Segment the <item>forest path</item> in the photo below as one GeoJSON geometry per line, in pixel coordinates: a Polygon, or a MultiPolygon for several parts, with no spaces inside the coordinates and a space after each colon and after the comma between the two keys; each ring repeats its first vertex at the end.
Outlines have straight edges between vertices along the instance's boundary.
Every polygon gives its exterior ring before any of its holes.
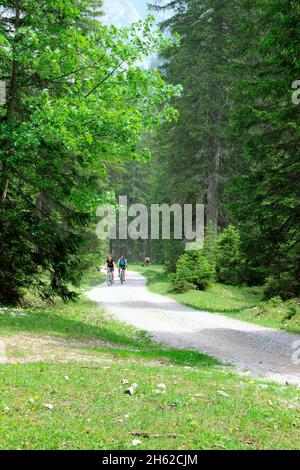
{"type": "Polygon", "coordinates": [[[128,323],[139,329],[149,332],[153,339],[171,347],[196,350],[216,358],[225,363],[234,364],[240,372],[251,373],[261,375],[268,379],[283,383],[287,382],[300,385],[300,365],[293,364],[292,357],[298,340],[298,349],[300,349],[300,339],[298,335],[260,326],[237,320],[218,314],[203,312],[186,307],[167,297],[149,292],[146,285],[146,280],[140,273],[128,271],[125,285],[121,285],[116,275],[116,282],[114,286],[108,287],[106,283],[94,288],[88,295],[90,299],[97,302],[118,321],[128,323]]]}

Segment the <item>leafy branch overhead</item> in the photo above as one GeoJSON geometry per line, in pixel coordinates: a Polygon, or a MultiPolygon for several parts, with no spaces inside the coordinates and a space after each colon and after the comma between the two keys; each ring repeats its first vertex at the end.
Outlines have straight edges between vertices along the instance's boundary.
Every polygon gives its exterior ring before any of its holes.
{"type": "MultiPolygon", "coordinates": [[[[51,284],[62,286],[72,268],[79,275],[74,263],[79,263],[80,225],[88,223],[107,186],[106,173],[120,161],[138,158],[137,147],[145,130],[149,131],[177,115],[170,103],[172,97],[180,92],[180,88],[168,85],[157,71],[141,69],[140,64],[144,57],[176,44],[174,39],[165,39],[154,26],[152,17],[120,30],[105,25],[91,17],[89,7],[91,2],[70,0],[28,1],[1,1],[0,10],[0,79],[5,81],[7,92],[6,104],[0,111],[0,149],[1,167],[0,171],[1,221],[4,228],[1,238],[2,252],[16,257],[15,245],[26,245],[27,257],[33,276],[43,269],[50,271],[54,280],[51,284]],[[58,244],[65,247],[61,259],[58,244]],[[11,236],[15,243],[11,246],[11,236]]],[[[32,283],[20,267],[9,266],[4,258],[2,275],[12,272],[9,282],[17,287],[32,283]]]]}

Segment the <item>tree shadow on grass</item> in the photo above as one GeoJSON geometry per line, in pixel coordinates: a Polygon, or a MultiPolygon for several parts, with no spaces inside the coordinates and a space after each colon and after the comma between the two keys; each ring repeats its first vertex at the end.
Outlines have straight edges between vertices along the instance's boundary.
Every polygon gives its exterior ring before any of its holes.
{"type": "Polygon", "coordinates": [[[165,288],[163,295],[169,295],[174,294],[171,284],[168,283],[168,275],[166,272],[162,271],[158,271],[154,269],[152,269],[148,267],[149,268],[144,268],[144,271],[139,271],[147,280],[147,286],[150,287],[154,284],[164,284],[165,288]]]}
{"type": "Polygon", "coordinates": [[[87,340],[87,348],[93,348],[93,350],[100,353],[107,352],[114,354],[118,357],[123,358],[130,357],[139,360],[146,360],[168,362],[180,365],[199,367],[209,367],[218,364],[218,361],[203,354],[196,351],[167,348],[151,341],[145,332],[137,332],[134,328],[106,318],[101,310],[96,310],[97,315],[96,324],[90,323],[88,317],[90,312],[95,322],[95,305],[90,301],[81,299],[80,305],[74,304],[73,309],[81,307],[86,315],[85,322],[80,318],[68,318],[65,312],[73,308],[70,306],[61,306],[61,315],[56,313],[58,309],[56,307],[43,310],[31,310],[28,315],[23,317],[17,316],[11,316],[10,312],[0,315],[0,336],[4,334],[27,333],[57,336],[70,339],[74,339],[87,340]],[[108,344],[107,348],[98,347],[97,344],[91,346],[91,340],[97,340],[97,339],[108,344]]]}

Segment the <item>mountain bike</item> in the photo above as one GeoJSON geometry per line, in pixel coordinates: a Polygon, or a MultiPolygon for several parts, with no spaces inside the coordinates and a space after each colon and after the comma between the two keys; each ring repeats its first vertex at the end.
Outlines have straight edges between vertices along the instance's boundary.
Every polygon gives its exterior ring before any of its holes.
{"type": "Polygon", "coordinates": [[[111,269],[107,269],[107,282],[108,286],[114,285],[113,284],[113,280],[112,271],[111,269]]]}
{"type": "Polygon", "coordinates": [[[125,268],[121,268],[120,271],[120,278],[121,284],[124,284],[125,280],[125,268]]]}

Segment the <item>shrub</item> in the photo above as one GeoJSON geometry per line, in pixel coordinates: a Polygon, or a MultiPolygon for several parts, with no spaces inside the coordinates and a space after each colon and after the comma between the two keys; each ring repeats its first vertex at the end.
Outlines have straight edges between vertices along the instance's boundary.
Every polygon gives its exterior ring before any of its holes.
{"type": "Polygon", "coordinates": [[[176,292],[184,292],[192,288],[203,290],[207,289],[214,278],[214,267],[206,258],[202,250],[197,251],[189,251],[183,254],[178,260],[176,267],[176,273],[170,275],[170,279],[172,283],[173,287],[176,292]]]}
{"type": "Polygon", "coordinates": [[[188,253],[184,253],[186,254],[181,255],[178,260],[176,264],[176,272],[169,275],[169,278],[172,283],[174,291],[179,292],[185,292],[193,287],[191,280],[190,258],[188,257],[188,253]]]}
{"type": "Polygon", "coordinates": [[[192,280],[193,285],[199,290],[206,290],[214,279],[215,275],[215,269],[213,264],[206,258],[204,254],[200,252],[196,260],[195,269],[193,273],[192,280]]]}
{"type": "Polygon", "coordinates": [[[300,308],[299,304],[297,304],[295,300],[288,300],[290,301],[286,302],[286,308],[287,312],[285,317],[284,320],[289,321],[291,320],[298,315],[299,317],[300,313],[300,308]]]}
{"type": "Polygon", "coordinates": [[[172,284],[173,290],[178,293],[182,293],[186,292],[191,289],[194,288],[193,284],[189,283],[182,275],[175,273],[170,273],[168,277],[170,281],[172,284]]]}
{"type": "Polygon", "coordinates": [[[216,269],[217,279],[221,282],[232,284],[238,284],[242,282],[243,262],[240,250],[240,237],[238,231],[234,226],[230,225],[224,230],[222,234],[218,236],[216,243],[216,269]]]}
{"type": "Polygon", "coordinates": [[[264,291],[265,298],[270,298],[276,296],[280,296],[283,300],[287,300],[299,294],[300,287],[299,286],[299,281],[292,272],[285,272],[281,273],[277,273],[270,276],[267,280],[264,291]]]}
{"type": "Polygon", "coordinates": [[[184,245],[181,240],[176,240],[172,239],[168,241],[166,241],[164,253],[165,265],[165,271],[168,273],[175,273],[176,271],[176,265],[179,258],[183,253],[184,251],[184,245]]]}

